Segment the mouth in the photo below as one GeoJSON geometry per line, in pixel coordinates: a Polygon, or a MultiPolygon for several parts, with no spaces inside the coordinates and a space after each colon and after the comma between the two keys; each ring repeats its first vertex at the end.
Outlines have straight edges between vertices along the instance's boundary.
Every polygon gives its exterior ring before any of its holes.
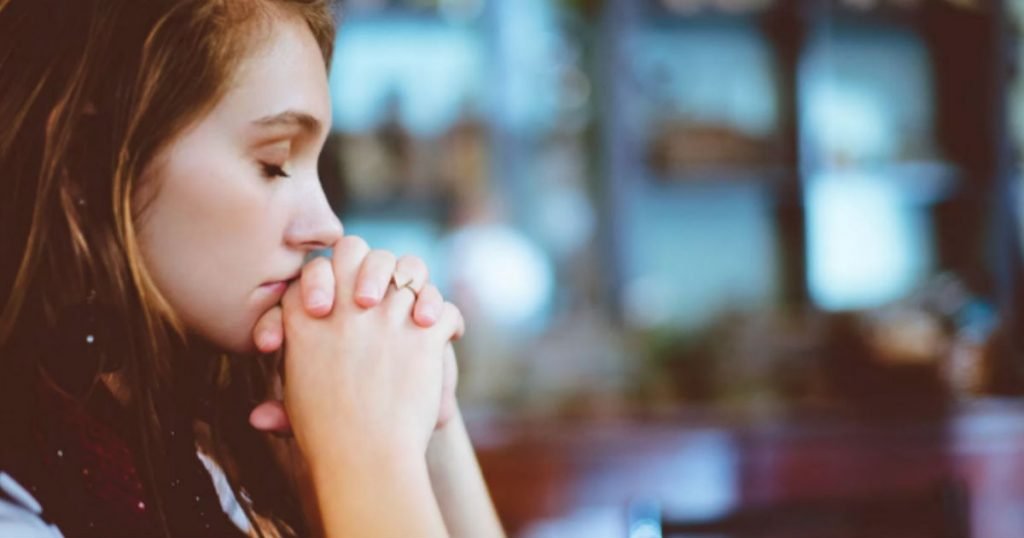
{"type": "Polygon", "coordinates": [[[262,285],[271,285],[283,283],[289,284],[297,280],[301,277],[301,269],[298,269],[288,276],[282,278],[270,280],[263,283],[262,285]]]}
{"type": "Polygon", "coordinates": [[[263,283],[260,287],[263,288],[267,288],[286,287],[299,279],[301,275],[301,269],[289,276],[282,279],[271,280],[263,283]]]}

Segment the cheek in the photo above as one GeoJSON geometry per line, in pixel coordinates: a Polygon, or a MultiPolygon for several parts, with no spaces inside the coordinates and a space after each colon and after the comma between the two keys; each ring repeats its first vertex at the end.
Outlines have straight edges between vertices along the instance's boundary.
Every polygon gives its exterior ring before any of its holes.
{"type": "Polygon", "coordinates": [[[280,242],[279,217],[274,205],[274,193],[253,174],[222,165],[192,161],[193,167],[169,167],[161,179],[161,188],[140,222],[140,245],[148,268],[161,292],[189,328],[220,346],[233,351],[247,350],[251,345],[250,330],[261,314],[253,303],[253,293],[269,275],[266,261],[274,245],[280,242]]]}

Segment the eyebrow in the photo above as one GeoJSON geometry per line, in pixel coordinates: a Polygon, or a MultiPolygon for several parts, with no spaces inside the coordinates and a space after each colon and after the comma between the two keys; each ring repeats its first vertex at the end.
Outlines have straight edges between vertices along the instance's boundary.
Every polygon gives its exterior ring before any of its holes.
{"type": "Polygon", "coordinates": [[[253,125],[264,128],[270,127],[297,126],[308,133],[313,134],[321,132],[322,126],[321,122],[316,118],[310,114],[301,111],[293,110],[285,110],[287,111],[257,119],[252,122],[253,125]]]}

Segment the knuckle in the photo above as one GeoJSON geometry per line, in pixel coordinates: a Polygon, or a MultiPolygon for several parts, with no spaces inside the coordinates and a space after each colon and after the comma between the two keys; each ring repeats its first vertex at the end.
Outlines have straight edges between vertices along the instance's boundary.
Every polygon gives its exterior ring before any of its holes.
{"type": "Polygon", "coordinates": [[[285,314],[286,313],[297,305],[299,300],[299,288],[293,285],[294,286],[289,286],[282,299],[281,306],[285,314]]]}
{"type": "Polygon", "coordinates": [[[442,306],[442,318],[447,319],[453,321],[457,320],[460,316],[458,309],[455,305],[449,302],[444,302],[442,306]]]}
{"type": "Polygon", "coordinates": [[[400,261],[401,261],[402,265],[410,270],[423,273],[427,273],[427,267],[425,262],[420,257],[413,255],[403,255],[400,261]]]}
{"type": "Polygon", "coordinates": [[[376,250],[371,253],[374,257],[375,262],[382,266],[391,266],[393,267],[396,263],[396,259],[395,255],[391,252],[386,250],[376,250]]]}
{"type": "Polygon", "coordinates": [[[322,272],[331,270],[331,265],[329,259],[321,256],[318,256],[311,261],[307,264],[311,271],[322,272]]]}
{"type": "Polygon", "coordinates": [[[254,334],[258,334],[269,329],[273,327],[274,323],[272,323],[269,317],[265,316],[259,320],[253,330],[254,334]]]}
{"type": "Polygon", "coordinates": [[[317,283],[319,283],[333,276],[333,273],[330,261],[325,258],[320,257],[306,264],[303,270],[304,281],[310,279],[317,283]]]}

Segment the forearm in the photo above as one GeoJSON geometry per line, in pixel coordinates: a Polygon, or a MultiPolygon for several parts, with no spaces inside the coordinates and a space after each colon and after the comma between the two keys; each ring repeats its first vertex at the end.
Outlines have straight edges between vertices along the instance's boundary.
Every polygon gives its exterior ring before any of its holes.
{"type": "Polygon", "coordinates": [[[357,456],[349,454],[331,458],[326,464],[312,466],[313,480],[326,538],[346,538],[356,536],[371,536],[385,538],[406,538],[413,536],[428,538],[448,537],[443,520],[431,488],[429,475],[422,458],[385,457],[368,452],[357,456]]]}
{"type": "Polygon", "coordinates": [[[505,536],[492,502],[464,423],[461,414],[457,414],[445,427],[434,434],[428,446],[427,455],[427,466],[433,490],[449,533],[454,538],[501,538],[505,536]]]}

